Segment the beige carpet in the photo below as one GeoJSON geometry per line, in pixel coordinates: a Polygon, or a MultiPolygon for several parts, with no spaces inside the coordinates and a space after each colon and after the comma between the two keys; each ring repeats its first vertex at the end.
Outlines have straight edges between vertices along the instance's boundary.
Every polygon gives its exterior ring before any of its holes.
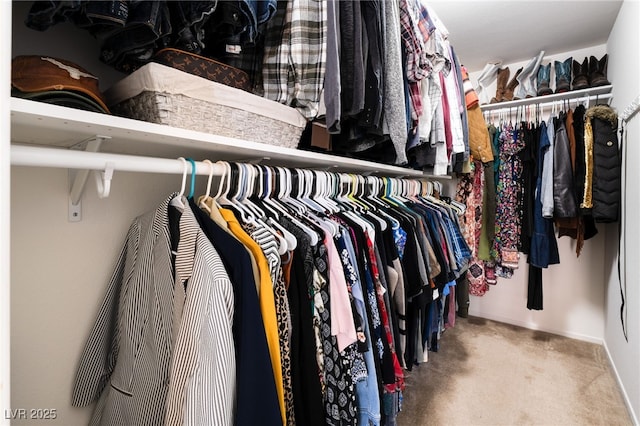
{"type": "Polygon", "coordinates": [[[466,319],[458,318],[455,327],[445,332],[440,341],[440,350],[436,353],[429,353],[429,362],[415,367],[412,372],[407,372],[403,409],[398,418],[398,426],[450,425],[631,425],[632,423],[603,347],[599,345],[483,319],[470,317],[466,319]]]}

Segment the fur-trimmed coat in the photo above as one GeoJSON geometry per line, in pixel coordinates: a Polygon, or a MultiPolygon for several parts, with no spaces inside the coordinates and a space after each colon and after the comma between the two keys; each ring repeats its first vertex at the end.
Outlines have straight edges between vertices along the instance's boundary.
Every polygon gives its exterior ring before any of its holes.
{"type": "Polygon", "coordinates": [[[587,109],[585,123],[585,136],[586,166],[585,189],[583,201],[581,207],[586,208],[592,208],[592,213],[596,222],[606,223],[618,221],[621,195],[621,163],[620,150],[617,136],[618,118],[617,113],[607,105],[598,105],[587,109]]]}

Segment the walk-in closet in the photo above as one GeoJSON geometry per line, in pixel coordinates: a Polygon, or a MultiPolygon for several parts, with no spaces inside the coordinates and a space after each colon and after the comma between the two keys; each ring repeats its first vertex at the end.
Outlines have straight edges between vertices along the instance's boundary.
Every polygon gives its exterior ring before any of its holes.
{"type": "Polygon", "coordinates": [[[640,134],[640,4],[637,0],[567,1],[289,0],[159,1],[1,1],[0,204],[0,425],[347,425],[640,424],[640,304],[636,212],[640,209],[639,172],[634,166],[640,134]]]}

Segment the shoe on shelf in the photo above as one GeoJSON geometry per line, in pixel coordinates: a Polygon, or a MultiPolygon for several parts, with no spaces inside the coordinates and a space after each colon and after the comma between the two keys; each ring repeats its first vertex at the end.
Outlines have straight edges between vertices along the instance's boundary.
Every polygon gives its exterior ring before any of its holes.
{"type": "Polygon", "coordinates": [[[545,65],[540,65],[538,69],[537,76],[537,88],[536,92],[537,96],[542,96],[552,94],[553,92],[550,86],[551,63],[545,65]]]}
{"type": "Polygon", "coordinates": [[[556,77],[556,88],[555,93],[563,93],[569,91],[571,88],[571,71],[572,57],[570,57],[562,62],[558,61],[554,61],[554,65],[556,77]]]}
{"type": "Polygon", "coordinates": [[[514,100],[514,91],[519,84],[518,80],[518,76],[522,73],[523,68],[519,68],[516,73],[512,79],[507,85],[504,91],[503,101],[510,101],[514,100]]]}
{"type": "Polygon", "coordinates": [[[521,73],[517,78],[519,85],[514,95],[514,99],[523,99],[537,96],[534,82],[537,76],[537,72],[545,52],[542,49],[537,56],[531,59],[523,69],[521,73]]]}
{"type": "Polygon", "coordinates": [[[509,79],[510,74],[510,70],[507,66],[505,68],[497,70],[497,80],[496,95],[491,99],[490,103],[496,103],[504,101],[504,95],[507,83],[509,79]]]}
{"type": "Polygon", "coordinates": [[[607,79],[608,54],[606,54],[599,60],[593,56],[590,57],[589,66],[589,81],[591,87],[597,87],[611,84],[607,79]]]}
{"type": "Polygon", "coordinates": [[[476,92],[480,99],[480,104],[485,104],[489,103],[487,91],[487,87],[492,84],[494,80],[496,80],[498,71],[500,67],[501,62],[497,62],[495,63],[487,63],[482,71],[481,75],[477,78],[478,86],[476,92]]]}
{"type": "Polygon", "coordinates": [[[571,85],[573,90],[579,90],[586,89],[590,87],[589,78],[589,60],[586,56],[583,62],[581,63],[573,59],[573,80],[571,85]]]}

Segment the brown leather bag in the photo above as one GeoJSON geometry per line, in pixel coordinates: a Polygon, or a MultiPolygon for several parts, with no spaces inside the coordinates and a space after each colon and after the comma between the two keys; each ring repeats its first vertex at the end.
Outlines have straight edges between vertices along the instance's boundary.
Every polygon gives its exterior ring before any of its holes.
{"type": "Polygon", "coordinates": [[[251,86],[249,77],[247,73],[241,70],[215,60],[192,53],[172,48],[165,48],[157,51],[152,60],[156,62],[221,84],[251,92],[251,86]]]}

